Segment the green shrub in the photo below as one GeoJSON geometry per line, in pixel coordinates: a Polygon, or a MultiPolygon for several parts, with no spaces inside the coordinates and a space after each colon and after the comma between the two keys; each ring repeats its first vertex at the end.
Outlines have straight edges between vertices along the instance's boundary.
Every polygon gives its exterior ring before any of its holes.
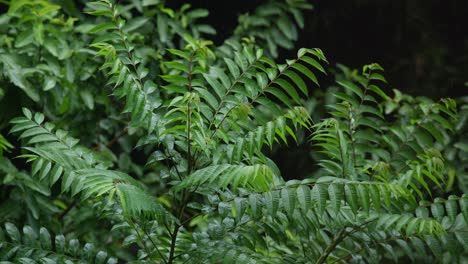
{"type": "Polygon", "coordinates": [[[330,87],[323,98],[310,97],[318,87],[320,76],[329,72],[326,58],[320,49],[299,49],[296,57],[279,64],[270,57],[277,57],[277,48],[292,48],[297,36],[296,24],[303,27],[301,11],[312,7],[303,0],[266,3],[250,16],[242,16],[233,36],[218,47],[205,38],[215,30],[199,22],[208,12],[201,9],[191,10],[187,4],[179,10],[168,9],[161,1],[132,1],[118,6],[106,0],[87,3],[84,13],[74,12],[70,1],[66,9],[46,1],[16,1],[9,2],[8,13],[0,16],[2,35],[0,43],[2,129],[9,132],[8,141],[0,134],[1,221],[5,223],[0,231],[0,260],[21,263],[127,263],[345,263],[369,263],[415,261],[452,263],[466,261],[467,245],[468,200],[464,193],[466,189],[466,103],[458,108],[454,99],[442,99],[436,102],[423,97],[412,97],[395,90],[393,98],[385,92],[386,82],[379,64],[365,65],[361,72],[340,66],[341,71],[335,75],[337,86],[330,87]],[[279,145],[311,144],[314,150],[311,154],[320,167],[303,180],[285,180],[270,155],[279,145]],[[21,108],[22,114],[8,121],[21,108]]]}

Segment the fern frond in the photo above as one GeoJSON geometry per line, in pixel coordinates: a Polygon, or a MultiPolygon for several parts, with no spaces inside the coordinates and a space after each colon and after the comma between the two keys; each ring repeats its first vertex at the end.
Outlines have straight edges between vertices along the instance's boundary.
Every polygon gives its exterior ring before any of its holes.
{"type": "Polygon", "coordinates": [[[148,218],[156,219],[162,222],[169,222],[175,219],[170,217],[170,213],[159,203],[156,201],[155,197],[151,196],[147,192],[136,186],[131,184],[125,183],[115,183],[115,189],[117,193],[124,213],[128,216],[138,216],[142,215],[148,218]]]}
{"type": "MultiPolygon", "coordinates": [[[[457,262],[460,258],[465,258],[467,251],[463,249],[462,245],[466,243],[459,234],[463,234],[463,230],[459,233],[450,231],[444,232],[438,235],[420,234],[415,236],[409,236],[389,230],[383,230],[382,228],[374,232],[371,225],[350,235],[328,258],[336,262],[344,261],[348,261],[352,259],[363,259],[370,262],[382,262],[386,260],[390,260],[394,262],[402,261],[409,258],[412,261],[417,261],[445,263],[457,262]]],[[[404,217],[399,220],[407,223],[407,228],[410,228],[410,221],[416,222],[419,220],[408,220],[404,217]]],[[[432,222],[424,222],[429,225],[432,222]]]]}
{"type": "Polygon", "coordinates": [[[427,148],[429,149],[422,150],[420,155],[418,155],[417,160],[409,161],[407,163],[408,169],[405,174],[394,181],[403,186],[410,186],[419,195],[421,199],[425,199],[420,189],[424,189],[429,195],[433,195],[429,184],[431,182],[443,190],[443,185],[447,180],[446,169],[444,160],[438,150],[434,148],[427,148]]]}
{"type": "Polygon", "coordinates": [[[19,196],[7,197],[0,207],[0,222],[17,218],[24,217],[25,214],[32,216],[33,219],[39,219],[42,217],[47,217],[60,212],[59,208],[50,201],[48,199],[52,193],[47,183],[42,182],[36,177],[31,177],[31,175],[19,170],[10,160],[5,157],[0,157],[0,177],[6,190],[11,189],[19,196]],[[17,205],[21,203],[21,207],[17,205]],[[29,210],[25,210],[26,207],[29,210]]]}
{"type": "MultiPolygon", "coordinates": [[[[236,95],[229,98],[224,107],[220,107],[214,114],[210,126],[214,127],[211,138],[218,134],[221,136],[226,133],[227,126],[233,125],[244,131],[252,128],[247,124],[237,123],[238,115],[249,116],[256,116],[249,122],[260,121],[259,125],[263,125],[260,118],[263,115],[259,109],[270,111],[273,115],[277,116],[282,113],[269,98],[274,98],[290,109],[295,104],[300,104],[299,96],[294,85],[291,84],[290,80],[307,96],[309,91],[303,86],[304,80],[297,73],[303,74],[308,80],[316,80],[315,74],[302,64],[308,65],[323,72],[323,69],[316,60],[325,60],[320,50],[315,50],[301,49],[296,60],[287,61],[287,65],[277,65],[270,60],[264,57],[258,51],[255,55],[251,54],[247,60],[254,64],[259,71],[246,72],[245,76],[239,79],[229,80],[229,77],[224,83],[229,84],[240,85],[235,89],[231,91],[236,95]],[[237,108],[240,112],[235,112],[237,108]],[[259,104],[260,108],[256,107],[259,104]]],[[[223,80],[217,82],[211,81],[210,85],[216,85],[212,89],[222,91],[221,94],[229,93],[229,87],[223,87],[223,80]]],[[[238,65],[239,68],[250,70],[246,65],[238,65]]]]}
{"type": "MultiPolygon", "coordinates": [[[[189,148],[194,153],[202,152],[208,158],[224,144],[223,148],[231,150],[233,144],[243,147],[235,151],[236,155],[229,155],[229,161],[236,156],[239,163],[245,152],[252,158],[253,153],[259,153],[264,142],[271,147],[274,141],[286,141],[286,134],[296,138],[294,130],[299,126],[308,128],[310,124],[308,113],[303,108],[292,106],[302,104],[297,89],[307,96],[308,90],[305,85],[305,79],[316,80],[315,74],[306,66],[325,72],[319,62],[326,61],[320,50],[301,49],[298,53],[298,59],[287,61],[287,65],[277,65],[272,61],[262,55],[262,51],[245,48],[237,54],[235,60],[225,59],[228,72],[217,66],[212,66],[205,70],[200,63],[202,59],[210,56],[210,51],[203,42],[193,42],[193,50],[168,50],[183,61],[172,61],[167,65],[182,75],[168,75],[162,76],[169,84],[162,87],[174,96],[167,104],[167,112],[164,114],[159,136],[145,142],[163,142],[171,136],[175,137],[179,152],[188,152],[189,148]],[[282,102],[288,109],[281,110],[274,101],[273,97],[282,102]],[[241,144],[237,144],[240,137],[246,139],[241,144]],[[206,81],[210,87],[203,87],[206,81]],[[270,112],[269,116],[265,116],[264,112],[270,112]],[[287,123],[292,123],[295,128],[291,126],[287,123]],[[299,74],[306,76],[300,78],[299,74]],[[186,142],[189,137],[190,144],[186,142]],[[250,133],[255,130],[255,134],[250,133]]],[[[216,158],[222,160],[225,156],[216,158]]]]}
{"type": "Polygon", "coordinates": [[[173,64],[169,65],[179,71],[182,65],[186,68],[183,76],[172,74],[161,77],[170,84],[163,87],[163,88],[176,94],[167,105],[167,111],[164,115],[164,125],[161,131],[161,136],[168,135],[174,136],[180,144],[190,145],[183,149],[186,151],[194,145],[198,146],[202,148],[206,145],[205,138],[207,137],[204,119],[209,115],[210,107],[214,107],[215,102],[211,93],[210,93],[203,88],[203,82],[202,75],[206,70],[206,66],[202,63],[210,56],[212,56],[211,52],[204,41],[191,41],[191,48],[187,50],[168,50],[173,54],[187,60],[186,64],[173,64]],[[201,104],[202,97],[208,104],[201,104]]]}
{"type": "Polygon", "coordinates": [[[227,135],[222,137],[223,140],[228,140],[225,142],[226,156],[230,162],[235,162],[240,161],[244,158],[247,158],[252,161],[255,155],[261,155],[262,148],[266,145],[271,149],[275,143],[282,142],[286,144],[288,143],[286,136],[291,136],[296,143],[297,141],[297,137],[295,132],[299,126],[300,127],[309,128],[311,125],[310,116],[304,107],[295,107],[292,109],[288,110],[286,114],[278,116],[276,119],[269,121],[265,124],[260,126],[249,132],[244,137],[236,138],[232,138],[227,135]]]}
{"type": "Polygon", "coordinates": [[[376,250],[382,250],[383,256],[388,259],[395,261],[402,259],[408,258],[414,261],[418,260],[428,262],[449,263],[458,262],[462,259],[466,259],[468,251],[465,246],[466,244],[466,230],[460,230],[456,231],[448,231],[438,236],[426,235],[406,237],[394,233],[381,231],[370,234],[359,233],[354,236],[356,243],[353,251],[348,251],[347,259],[358,254],[363,256],[367,259],[375,258],[376,250]],[[372,243],[371,247],[365,245],[372,243]]]}
{"type": "Polygon", "coordinates": [[[211,186],[219,188],[224,188],[228,187],[234,189],[240,187],[246,188],[259,191],[264,191],[271,190],[278,183],[279,179],[278,175],[274,175],[273,171],[266,165],[261,164],[251,165],[241,165],[221,164],[211,166],[195,171],[181,182],[177,187],[178,189],[193,188],[197,188],[203,185],[211,186]]]}
{"type": "Polygon", "coordinates": [[[389,147],[393,152],[391,158],[387,161],[394,166],[405,168],[405,160],[414,160],[420,151],[436,145],[444,146],[448,135],[453,130],[453,123],[456,118],[456,105],[454,101],[449,99],[445,99],[435,103],[430,102],[428,103],[423,102],[418,106],[416,120],[413,124],[401,127],[395,126],[389,128],[389,133],[384,137],[389,147]]]}
{"type": "Polygon", "coordinates": [[[56,235],[55,239],[46,228],[42,227],[38,230],[34,230],[31,226],[24,226],[21,233],[16,226],[10,223],[5,223],[4,229],[0,229],[0,253],[2,261],[13,261],[16,263],[35,263],[39,261],[43,263],[106,263],[118,263],[118,259],[113,257],[109,257],[105,251],[97,251],[92,243],[87,243],[82,247],[77,239],[67,239],[62,235],[56,235]]]}
{"type": "MultiPolygon", "coordinates": [[[[255,263],[261,263],[265,264],[270,263],[283,263],[279,257],[269,256],[261,252],[255,252],[255,249],[251,247],[247,248],[230,243],[226,240],[212,240],[216,228],[218,228],[216,236],[221,235],[226,231],[222,229],[221,225],[215,225],[213,224],[207,233],[202,234],[196,242],[197,244],[197,250],[194,252],[190,252],[190,263],[196,263],[205,261],[216,262],[222,261],[225,263],[246,263],[244,264],[252,263],[252,259],[255,259],[255,263]],[[211,243],[212,247],[206,247],[207,243],[211,243]]],[[[247,236],[242,236],[243,241],[250,241],[247,236]]]]}
{"type": "MultiPolygon", "coordinates": [[[[245,196],[237,196],[227,195],[226,200],[222,202],[221,206],[235,208],[237,212],[241,212],[248,215],[253,218],[267,216],[274,216],[279,214],[283,214],[291,216],[298,214],[307,214],[311,210],[317,214],[318,219],[321,219],[324,214],[337,215],[341,213],[345,210],[353,215],[363,214],[367,215],[378,214],[388,212],[398,212],[401,207],[408,206],[416,209],[416,201],[410,191],[398,185],[376,182],[369,182],[353,181],[331,177],[325,177],[315,182],[310,182],[304,181],[303,183],[289,182],[282,186],[280,185],[271,190],[250,194],[245,196]]],[[[242,216],[237,215],[238,218],[242,218],[242,216]]]]}
{"type": "Polygon", "coordinates": [[[103,15],[111,18],[113,22],[108,22],[96,25],[89,31],[92,33],[98,33],[110,30],[112,32],[106,34],[95,40],[91,46],[98,50],[97,54],[103,56],[106,60],[101,69],[107,69],[108,73],[111,77],[108,83],[114,85],[115,90],[114,93],[119,99],[125,97],[126,103],[123,113],[131,113],[132,125],[144,127],[150,134],[155,130],[158,118],[154,111],[161,103],[153,97],[157,86],[150,80],[143,80],[148,73],[148,69],[141,63],[141,60],[134,53],[132,45],[129,41],[124,30],[126,20],[119,16],[116,6],[109,1],[92,2],[90,6],[96,9],[92,13],[98,15],[103,15]]]}
{"type": "Polygon", "coordinates": [[[450,195],[447,200],[440,197],[436,198],[431,202],[423,200],[419,202],[419,206],[416,208],[415,213],[418,217],[422,217],[427,218],[432,217],[445,225],[446,229],[450,230],[454,228],[456,229],[460,227],[460,223],[456,222],[463,220],[458,218],[463,218],[464,222],[461,226],[467,226],[468,220],[468,198],[465,194],[460,197],[454,195],[450,195]]]}
{"type": "MultiPolygon", "coordinates": [[[[441,224],[435,220],[416,217],[409,214],[405,215],[397,214],[364,214],[360,213],[353,217],[350,208],[344,205],[336,215],[329,210],[320,213],[318,209],[313,209],[316,205],[306,212],[295,209],[294,202],[288,210],[281,209],[284,204],[292,204],[288,201],[284,202],[286,196],[279,194],[266,194],[264,203],[259,203],[255,206],[257,213],[250,212],[249,203],[236,197],[230,206],[225,203],[220,203],[218,210],[223,220],[211,220],[207,230],[199,235],[198,239],[205,239],[209,241],[199,242],[203,245],[216,243],[224,245],[223,247],[231,248],[233,244],[245,248],[244,254],[262,254],[269,262],[290,263],[288,261],[302,259],[297,256],[292,256],[289,252],[302,252],[304,244],[308,245],[303,257],[307,259],[317,259],[321,258],[331,260],[338,259],[351,253],[351,249],[358,247],[363,241],[363,234],[370,233],[374,234],[378,232],[387,234],[387,244],[400,238],[407,239],[417,239],[421,237],[433,237],[440,240],[444,235],[445,231],[441,224]],[[269,255],[267,248],[274,248],[284,253],[279,260],[277,255],[269,255]],[[277,209],[274,215],[270,213],[272,207],[277,209]],[[249,243],[259,243],[254,247],[248,247],[249,243]],[[236,240],[232,236],[241,237],[236,240]]],[[[199,251],[203,252],[211,250],[200,245],[199,251]]],[[[232,252],[234,258],[241,254],[238,250],[237,254],[232,252]]],[[[256,194],[251,194],[248,200],[257,200],[251,197],[256,194]]],[[[282,189],[283,193],[288,191],[282,189]]]]}
{"type": "Polygon", "coordinates": [[[106,169],[105,164],[101,163],[91,151],[77,145],[78,140],[66,135],[67,133],[61,130],[54,130],[54,125],[48,122],[44,123],[44,116],[39,113],[33,114],[27,109],[23,109],[25,117],[19,117],[12,120],[14,125],[11,131],[17,133],[22,132],[19,137],[24,140],[28,140],[25,149],[31,153],[23,156],[32,162],[32,175],[37,177],[40,182],[46,180],[51,187],[61,178],[61,192],[71,192],[72,196],[82,192],[82,200],[91,197],[99,197],[105,194],[112,196],[113,192],[118,194],[124,213],[132,216],[149,215],[162,219],[169,216],[168,212],[150,195],[144,190],[143,185],[125,173],[106,169]]]}
{"type": "Polygon", "coordinates": [[[391,180],[410,187],[423,199],[424,193],[432,194],[431,187],[426,183],[428,179],[441,188],[445,179],[443,162],[437,150],[444,145],[448,134],[453,130],[453,122],[456,117],[456,107],[454,102],[450,100],[442,100],[436,103],[424,101],[414,109],[414,121],[407,120],[412,124],[392,124],[388,122],[377,96],[389,103],[391,98],[385,94],[378,84],[386,81],[381,74],[382,68],[377,64],[371,64],[364,67],[361,75],[354,75],[343,78],[338,78],[337,82],[343,87],[345,92],[338,92],[334,94],[341,102],[330,106],[332,117],[325,120],[315,125],[312,139],[321,148],[321,152],[328,156],[328,159],[323,159],[320,164],[326,172],[332,175],[354,179],[364,179],[369,176],[385,182],[391,180]]]}
{"type": "Polygon", "coordinates": [[[327,249],[333,249],[328,255],[323,253],[320,255],[322,259],[327,259],[331,261],[345,261],[355,257],[367,259],[367,261],[378,262],[388,257],[386,253],[391,250],[391,256],[395,262],[400,257],[409,257],[405,254],[408,248],[404,248],[403,254],[392,247],[395,246],[400,247],[407,242],[422,243],[422,238],[426,238],[439,239],[446,234],[441,224],[434,220],[414,217],[410,215],[402,215],[398,214],[390,215],[387,214],[356,224],[342,230],[341,241],[336,242],[336,235],[333,242],[329,242],[327,249]],[[377,250],[384,251],[377,255],[377,250]]]}
{"type": "MultiPolygon", "coordinates": [[[[451,137],[455,150],[449,149],[444,152],[444,156],[449,164],[450,171],[450,175],[455,176],[457,184],[456,186],[465,194],[468,190],[468,161],[468,144],[465,138],[466,133],[468,130],[468,107],[466,103],[468,99],[467,97],[463,97],[457,105],[459,106],[459,117],[454,125],[455,135],[451,137]]],[[[455,185],[452,186],[449,182],[446,190],[451,190],[455,185]]]]}

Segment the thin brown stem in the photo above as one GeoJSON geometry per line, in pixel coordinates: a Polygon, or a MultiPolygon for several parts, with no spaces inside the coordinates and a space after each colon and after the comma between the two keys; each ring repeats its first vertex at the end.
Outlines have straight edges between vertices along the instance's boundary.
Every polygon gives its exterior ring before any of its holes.
{"type": "Polygon", "coordinates": [[[145,229],[145,227],[142,227],[142,229],[145,234],[148,238],[149,239],[153,246],[156,250],[159,256],[163,259],[164,263],[167,263],[167,261],[162,253],[159,249],[156,244],[151,237],[150,234],[149,235],[145,229]]]}
{"type": "MultiPolygon", "coordinates": [[[[109,142],[105,145],[107,149],[108,148],[112,147],[119,139],[126,135],[128,131],[128,127],[125,127],[122,131],[109,141],[109,142]]],[[[99,151],[100,149],[99,145],[97,145],[92,148],[93,151],[99,151]]]]}
{"type": "MultiPolygon", "coordinates": [[[[131,219],[128,219],[129,222],[132,227],[135,231],[140,241],[143,245],[144,250],[145,250],[149,257],[151,255],[150,251],[146,245],[146,244],[143,238],[140,234],[138,229],[135,224],[131,219]]],[[[164,257],[162,256],[161,256],[164,261],[164,263],[167,263],[164,257]]]]}
{"type": "Polygon", "coordinates": [[[77,203],[77,201],[75,200],[61,213],[58,217],[61,221],[71,210],[72,209],[74,208],[77,203]]]}
{"type": "Polygon", "coordinates": [[[333,250],[337,247],[337,245],[343,241],[347,236],[351,235],[360,230],[364,227],[368,225],[368,224],[377,220],[377,218],[375,218],[364,222],[357,226],[354,226],[352,230],[348,232],[346,231],[346,227],[343,227],[339,232],[334,238],[333,240],[324,251],[319,258],[316,263],[316,264],[320,264],[324,263],[333,250]]]}
{"type": "Polygon", "coordinates": [[[325,262],[329,255],[336,247],[346,236],[346,233],[345,228],[342,228],[339,232],[334,238],[333,240],[324,251],[320,256],[316,263],[316,264],[320,264],[325,263],[325,262]]]}

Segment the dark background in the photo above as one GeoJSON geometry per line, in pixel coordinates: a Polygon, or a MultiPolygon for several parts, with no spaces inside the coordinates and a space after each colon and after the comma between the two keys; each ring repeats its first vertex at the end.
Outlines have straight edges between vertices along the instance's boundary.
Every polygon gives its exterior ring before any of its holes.
{"type": "MultiPolygon", "coordinates": [[[[382,65],[386,71],[385,75],[391,86],[414,95],[424,95],[434,98],[468,96],[468,87],[464,85],[468,80],[468,0],[463,0],[333,0],[309,0],[314,6],[314,10],[305,13],[305,28],[300,31],[296,47],[321,48],[333,66],[338,62],[357,69],[365,64],[376,62],[382,65]]],[[[167,5],[175,9],[186,3],[190,3],[192,7],[209,9],[210,15],[205,22],[213,25],[219,33],[213,38],[218,45],[231,34],[237,23],[238,15],[252,11],[264,1],[259,0],[231,1],[199,0],[186,1],[178,0],[168,0],[167,5]]],[[[294,56],[296,51],[287,51],[283,50],[280,55],[281,59],[294,56]]]]}

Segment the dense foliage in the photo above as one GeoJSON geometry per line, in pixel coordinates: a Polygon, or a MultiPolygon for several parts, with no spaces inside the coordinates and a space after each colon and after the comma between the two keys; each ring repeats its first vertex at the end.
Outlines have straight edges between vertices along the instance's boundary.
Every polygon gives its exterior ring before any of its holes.
{"type": "Polygon", "coordinates": [[[11,0],[6,14],[0,15],[0,130],[0,260],[10,263],[370,263],[414,261],[456,263],[468,260],[468,190],[466,124],[468,113],[466,98],[433,100],[389,91],[382,67],[375,63],[353,70],[341,65],[329,66],[321,49],[299,48],[296,56],[281,63],[275,61],[279,49],[293,49],[299,27],[304,25],[302,12],[313,7],[304,0],[270,1],[239,19],[239,26],[225,42],[218,46],[208,40],[214,29],[200,22],[209,12],[184,5],[179,11],[168,8],[159,0],[132,0],[115,3],[108,0],[86,3],[82,13],[68,1],[62,6],[41,0],[11,0]],[[287,180],[270,156],[296,144],[313,146],[310,156],[318,166],[305,177],[287,180]],[[320,75],[333,74],[337,84],[319,93],[320,75]]]}

